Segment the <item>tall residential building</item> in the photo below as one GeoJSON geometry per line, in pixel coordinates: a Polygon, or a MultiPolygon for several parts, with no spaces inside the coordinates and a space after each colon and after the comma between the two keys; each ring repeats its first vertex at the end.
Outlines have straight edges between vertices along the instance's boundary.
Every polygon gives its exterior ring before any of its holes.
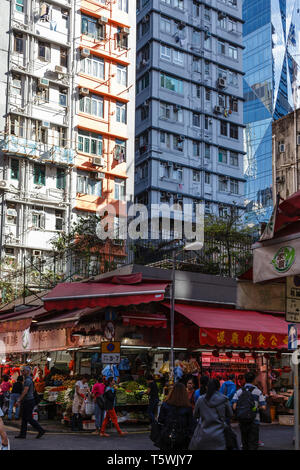
{"type": "Polygon", "coordinates": [[[272,122],[290,112],[299,105],[299,92],[300,78],[299,74],[300,58],[299,52],[300,4],[298,0],[281,1],[277,0],[243,0],[243,16],[244,24],[243,33],[245,50],[243,63],[245,75],[244,80],[244,122],[246,126],[245,135],[245,176],[247,180],[245,193],[246,203],[246,219],[248,223],[255,223],[268,220],[273,209],[272,186],[272,122]]]}
{"type": "MultiPolygon", "coordinates": [[[[20,267],[24,257],[39,262],[52,253],[51,238],[63,231],[67,232],[78,216],[95,213],[99,205],[120,200],[131,200],[133,195],[134,125],[135,93],[135,18],[136,12],[135,1],[115,0],[4,0],[1,4],[0,92],[2,97],[0,104],[0,199],[1,213],[0,236],[1,258],[20,267]]],[[[109,246],[110,256],[125,258],[124,246],[109,246]]],[[[73,266],[71,270],[81,270],[79,265],[73,266]]],[[[118,227],[118,217],[115,218],[116,231],[118,227]]],[[[52,267],[47,263],[47,270],[52,267]]]]}
{"type": "Polygon", "coordinates": [[[297,110],[274,122],[272,127],[273,153],[273,197],[275,201],[278,193],[283,200],[300,190],[300,109],[297,110]]]}
{"type": "Polygon", "coordinates": [[[244,199],[243,156],[243,100],[242,77],[242,5],[235,0],[194,1],[190,0],[139,0],[137,4],[137,64],[135,200],[148,205],[166,203],[192,206],[194,211],[195,204],[205,201],[205,212],[223,215],[233,206],[242,212],[244,199]]]}

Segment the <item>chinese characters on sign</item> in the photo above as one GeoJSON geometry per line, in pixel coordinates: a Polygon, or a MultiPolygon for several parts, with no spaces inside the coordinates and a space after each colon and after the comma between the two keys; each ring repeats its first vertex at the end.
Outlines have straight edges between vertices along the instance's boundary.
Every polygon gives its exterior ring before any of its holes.
{"type": "Polygon", "coordinates": [[[286,335],[270,333],[263,333],[247,331],[243,331],[221,330],[200,328],[200,344],[204,345],[224,347],[224,346],[231,347],[243,347],[249,349],[254,349],[259,348],[268,349],[287,348],[288,340],[288,336],[286,335]]]}
{"type": "Polygon", "coordinates": [[[290,276],[286,278],[286,321],[293,323],[300,323],[300,276],[290,276]]]}

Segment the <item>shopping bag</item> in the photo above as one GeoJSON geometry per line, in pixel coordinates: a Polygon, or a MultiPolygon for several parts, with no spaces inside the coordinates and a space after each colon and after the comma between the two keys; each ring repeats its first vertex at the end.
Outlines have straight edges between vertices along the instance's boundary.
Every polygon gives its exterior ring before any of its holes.
{"type": "Polygon", "coordinates": [[[95,407],[94,402],[87,400],[85,404],[85,414],[88,415],[93,415],[94,413],[94,411],[95,407]]]}

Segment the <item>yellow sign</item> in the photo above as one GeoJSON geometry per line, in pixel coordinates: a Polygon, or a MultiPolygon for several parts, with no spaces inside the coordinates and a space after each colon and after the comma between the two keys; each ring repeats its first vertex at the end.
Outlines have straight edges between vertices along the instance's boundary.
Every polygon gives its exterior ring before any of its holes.
{"type": "Polygon", "coordinates": [[[110,341],[112,342],[102,342],[101,345],[101,349],[102,353],[106,353],[111,354],[120,353],[121,343],[122,342],[116,342],[110,341]]]}

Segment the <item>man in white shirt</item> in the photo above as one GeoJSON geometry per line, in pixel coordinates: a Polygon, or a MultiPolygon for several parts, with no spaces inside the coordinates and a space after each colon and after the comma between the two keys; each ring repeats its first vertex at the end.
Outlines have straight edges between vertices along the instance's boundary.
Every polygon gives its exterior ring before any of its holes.
{"type": "Polygon", "coordinates": [[[8,446],[8,439],[7,435],[5,431],[4,424],[2,418],[4,416],[2,411],[0,407],[0,430],[1,446],[1,450],[7,450],[8,446]]]}

